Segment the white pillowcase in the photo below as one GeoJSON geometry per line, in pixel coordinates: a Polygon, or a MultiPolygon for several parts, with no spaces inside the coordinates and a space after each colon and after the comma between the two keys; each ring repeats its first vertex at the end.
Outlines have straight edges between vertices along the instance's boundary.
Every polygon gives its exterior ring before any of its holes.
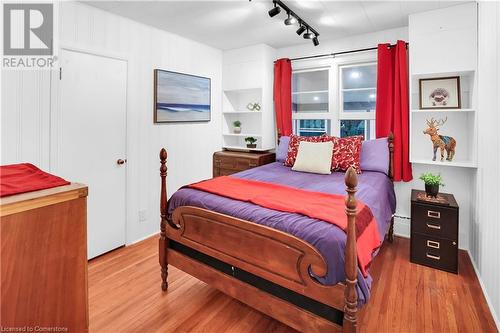
{"type": "Polygon", "coordinates": [[[301,141],[299,144],[296,160],[291,170],[322,174],[331,174],[331,166],[333,150],[333,142],[311,142],[301,141]]]}

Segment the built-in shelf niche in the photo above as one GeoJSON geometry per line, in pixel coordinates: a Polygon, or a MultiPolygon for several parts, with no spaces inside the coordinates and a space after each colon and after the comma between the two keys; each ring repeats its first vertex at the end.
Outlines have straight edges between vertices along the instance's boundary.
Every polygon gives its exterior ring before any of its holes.
{"type": "Polygon", "coordinates": [[[461,72],[434,73],[411,75],[411,89],[412,93],[411,100],[411,110],[418,110],[420,107],[420,94],[419,96],[420,87],[419,85],[420,79],[433,78],[440,78],[458,76],[460,77],[460,89],[461,109],[473,109],[473,99],[475,76],[475,71],[465,71],[461,72]]]}
{"type": "Polygon", "coordinates": [[[476,116],[474,111],[456,111],[448,112],[441,110],[432,112],[428,110],[424,111],[419,110],[411,113],[411,121],[412,125],[411,132],[411,162],[423,164],[431,164],[447,166],[470,167],[476,167],[475,150],[476,140],[475,142],[476,135],[475,128],[476,116]],[[432,118],[436,120],[443,119],[447,119],[445,124],[439,127],[439,135],[452,136],[457,142],[453,161],[446,161],[446,152],[444,161],[440,162],[440,149],[436,154],[436,161],[432,161],[433,153],[433,144],[428,134],[422,133],[427,127],[427,120],[432,118]]]}

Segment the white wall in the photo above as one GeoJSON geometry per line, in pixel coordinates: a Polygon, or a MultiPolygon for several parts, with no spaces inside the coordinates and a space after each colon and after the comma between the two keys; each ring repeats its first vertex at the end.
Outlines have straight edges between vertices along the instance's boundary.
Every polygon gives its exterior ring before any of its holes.
{"type": "MultiPolygon", "coordinates": [[[[157,232],[159,228],[159,163],[158,154],[161,147],[166,147],[169,153],[168,166],[168,190],[170,194],[184,184],[211,177],[213,152],[221,148],[221,96],[222,52],[206,45],[132,21],[86,5],[74,2],[61,2],[60,15],[60,44],[94,52],[117,55],[128,59],[127,119],[127,242],[130,243],[157,232]],[[190,73],[211,78],[212,98],[212,119],[209,123],[167,124],[154,125],[152,120],[153,100],[153,72],[155,68],[190,73]],[[139,210],[146,210],[147,221],[139,222],[139,210]]],[[[51,170],[50,134],[51,106],[55,107],[56,101],[51,100],[51,81],[49,72],[12,72],[2,72],[2,151],[1,164],[29,161],[46,170],[51,170]]]]}
{"type": "Polygon", "coordinates": [[[500,240],[500,176],[499,172],[500,160],[500,140],[498,134],[498,127],[500,123],[500,31],[500,2],[479,2],[478,14],[479,18],[478,33],[479,46],[478,59],[479,66],[478,89],[478,126],[479,130],[478,147],[478,165],[474,220],[471,226],[471,244],[470,251],[488,300],[496,318],[497,326],[500,330],[500,240]]]}

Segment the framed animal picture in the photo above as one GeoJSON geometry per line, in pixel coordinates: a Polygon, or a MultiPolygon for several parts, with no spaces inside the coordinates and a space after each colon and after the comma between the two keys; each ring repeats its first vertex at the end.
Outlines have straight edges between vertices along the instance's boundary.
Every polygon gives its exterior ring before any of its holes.
{"type": "Polygon", "coordinates": [[[163,70],[155,69],[154,74],[154,123],[196,122],[210,121],[211,115],[211,82],[209,78],[163,70]]]}
{"type": "Polygon", "coordinates": [[[420,79],[419,82],[419,93],[420,109],[461,109],[460,82],[460,76],[455,76],[453,77],[430,78],[420,79]]]}

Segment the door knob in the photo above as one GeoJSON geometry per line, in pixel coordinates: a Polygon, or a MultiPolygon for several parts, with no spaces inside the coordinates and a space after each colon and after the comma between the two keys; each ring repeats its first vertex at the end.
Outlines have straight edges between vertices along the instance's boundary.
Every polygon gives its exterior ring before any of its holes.
{"type": "Polygon", "coordinates": [[[117,162],[118,165],[121,165],[127,162],[127,160],[125,159],[118,159],[117,162]]]}

